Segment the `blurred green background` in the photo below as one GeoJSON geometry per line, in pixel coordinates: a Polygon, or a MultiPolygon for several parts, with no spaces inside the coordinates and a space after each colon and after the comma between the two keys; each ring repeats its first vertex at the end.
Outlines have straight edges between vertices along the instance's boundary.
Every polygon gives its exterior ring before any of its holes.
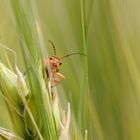
{"type": "MultiPolygon", "coordinates": [[[[84,134],[84,130],[87,129],[89,133],[89,139],[102,140],[140,140],[140,84],[140,70],[139,72],[140,64],[140,18],[139,14],[140,0],[99,0],[86,0],[84,3],[84,9],[86,33],[86,45],[88,65],[88,73],[85,68],[85,57],[81,56],[75,56],[64,59],[61,72],[65,75],[66,79],[57,87],[60,95],[60,100],[64,107],[67,101],[71,102],[71,107],[80,131],[84,134]]],[[[80,0],[62,0],[58,1],[54,0],[41,0],[36,2],[43,33],[45,44],[48,44],[48,40],[53,41],[56,47],[58,56],[62,56],[69,53],[76,52],[84,53],[82,30],[82,24],[80,0]]],[[[11,12],[11,9],[8,1],[0,0],[0,38],[1,42],[14,50],[18,56],[18,64],[24,73],[25,69],[23,63],[23,59],[19,47],[18,38],[11,12]]],[[[6,127],[10,127],[10,121],[2,98],[0,98],[0,126],[6,127]]],[[[53,54],[51,47],[50,49],[49,55],[53,54]]]]}

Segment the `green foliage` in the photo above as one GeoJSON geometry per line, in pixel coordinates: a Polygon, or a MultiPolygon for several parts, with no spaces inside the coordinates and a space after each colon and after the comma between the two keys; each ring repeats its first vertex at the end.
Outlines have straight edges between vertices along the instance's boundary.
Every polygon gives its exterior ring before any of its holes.
{"type": "Polygon", "coordinates": [[[2,12],[0,12],[1,23],[0,28],[0,40],[1,38],[0,56],[0,134],[2,138],[12,138],[34,139],[57,140],[55,139],[66,140],[69,135],[71,140],[91,140],[95,139],[100,140],[140,140],[140,135],[139,130],[140,126],[139,117],[140,115],[139,110],[140,106],[139,102],[140,80],[139,71],[140,63],[139,58],[140,46],[139,38],[140,34],[139,1],[137,0],[129,1],[113,0],[77,0],[62,0],[58,1],[52,0],[41,1],[23,0],[15,0],[7,1],[1,0],[0,8],[2,12]],[[47,40],[51,40],[54,43],[58,57],[77,52],[86,54],[88,56],[74,55],[63,60],[60,72],[65,76],[64,80],[52,90],[49,82],[43,72],[44,66],[43,61],[49,56],[53,55],[53,51],[47,40]],[[5,44],[15,52],[16,56],[7,49],[4,48],[2,44],[5,44]],[[55,101],[51,97],[51,91],[56,96],[55,101]],[[27,72],[24,79],[22,73],[27,72]]]}

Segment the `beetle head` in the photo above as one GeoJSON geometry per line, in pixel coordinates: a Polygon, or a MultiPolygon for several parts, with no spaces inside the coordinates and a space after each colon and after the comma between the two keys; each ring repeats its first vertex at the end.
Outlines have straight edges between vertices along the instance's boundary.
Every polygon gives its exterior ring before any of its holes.
{"type": "Polygon", "coordinates": [[[51,70],[54,71],[58,72],[62,63],[60,58],[56,57],[57,56],[53,56],[48,58],[50,59],[48,60],[51,70]]]}

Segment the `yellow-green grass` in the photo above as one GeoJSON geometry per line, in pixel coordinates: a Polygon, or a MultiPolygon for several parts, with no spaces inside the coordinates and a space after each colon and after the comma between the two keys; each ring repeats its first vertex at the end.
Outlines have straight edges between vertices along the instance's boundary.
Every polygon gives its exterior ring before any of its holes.
{"type": "MultiPolygon", "coordinates": [[[[71,56],[63,61],[61,72],[66,78],[56,87],[59,98],[59,107],[61,116],[62,118],[62,109],[67,110],[67,103],[70,102],[71,110],[70,135],[72,140],[82,140],[85,136],[85,129],[89,130],[87,134],[89,140],[140,140],[140,135],[139,131],[140,125],[139,102],[140,82],[139,69],[140,63],[139,58],[140,49],[139,45],[140,27],[139,6],[140,2],[137,0],[130,1],[114,0],[115,1],[110,0],[106,1],[90,0],[85,1],[81,0],[76,1],[72,0],[66,1],[62,0],[58,2],[53,0],[31,2],[25,0],[23,5],[17,6],[18,0],[8,1],[0,0],[0,17],[1,21],[0,28],[0,35],[1,43],[11,48],[17,55],[17,65],[21,72],[25,72],[31,65],[31,71],[24,77],[27,83],[27,87],[32,91],[30,99],[30,108],[37,123],[38,127],[42,126],[40,132],[44,139],[51,140],[59,139],[59,132],[55,125],[57,125],[52,115],[59,112],[52,113],[51,102],[49,96],[49,92],[45,95],[48,97],[44,101],[42,87],[45,87],[40,76],[40,72],[39,67],[41,67],[40,60],[53,54],[52,48],[48,46],[48,40],[53,41],[56,47],[57,53],[59,57],[72,52],[86,53],[87,57],[79,56],[71,56]],[[24,6],[23,10],[26,14],[25,16],[21,13],[24,6]],[[37,31],[41,30],[42,35],[37,31]],[[44,110],[48,110],[45,115],[44,110]],[[38,122],[44,122],[40,125],[38,122]],[[27,44],[24,46],[24,41],[27,44]],[[30,25],[26,24],[30,22],[30,25]],[[35,25],[37,22],[37,28],[35,25]]],[[[26,137],[26,130],[23,122],[13,110],[11,113],[3,96],[0,96],[0,127],[9,129],[13,132],[17,133],[17,136],[26,137]],[[18,122],[17,124],[14,124],[14,120],[18,122]]],[[[14,56],[9,51],[5,50],[5,53],[0,54],[0,58],[2,63],[9,67],[15,74],[16,72],[14,65],[14,56]],[[9,58],[11,64],[7,63],[6,54],[9,58]]],[[[35,127],[29,119],[31,129],[35,127]]],[[[4,50],[0,47],[0,53],[4,50]]],[[[36,139],[39,139],[37,135],[36,139]]]]}

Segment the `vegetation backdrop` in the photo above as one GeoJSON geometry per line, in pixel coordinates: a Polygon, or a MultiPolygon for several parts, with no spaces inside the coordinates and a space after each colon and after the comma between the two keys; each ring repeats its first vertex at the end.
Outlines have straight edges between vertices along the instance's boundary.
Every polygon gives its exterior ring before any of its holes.
{"type": "MultiPolygon", "coordinates": [[[[140,128],[140,72],[139,70],[140,66],[140,20],[139,11],[140,0],[112,0],[80,0],[62,0],[58,1],[52,0],[48,0],[32,1],[31,7],[28,4],[27,0],[22,1],[23,5],[17,6],[18,0],[9,1],[7,0],[0,0],[0,43],[5,45],[13,50],[17,56],[17,65],[21,72],[25,72],[28,68],[25,64],[25,59],[21,43],[23,38],[28,42],[32,42],[32,38],[28,33],[28,28],[24,29],[25,25],[17,27],[24,21],[24,14],[22,18],[22,12],[17,10],[23,6],[28,20],[32,26],[32,11],[30,8],[33,7],[33,12],[39,24],[42,34],[41,39],[44,45],[44,58],[53,55],[52,49],[48,44],[48,40],[50,40],[55,44],[57,55],[61,57],[69,53],[78,52],[86,54],[86,56],[77,55],[69,57],[63,60],[61,72],[66,78],[57,87],[59,97],[59,101],[63,109],[67,110],[67,103],[70,102],[71,110],[70,134],[72,140],[80,140],[85,139],[85,130],[87,130],[88,140],[140,140],[140,134],[139,132],[140,128]],[[25,35],[22,39],[20,35],[22,33],[25,35]],[[18,23],[18,19],[22,21],[18,23]]],[[[13,125],[3,96],[0,96],[0,127],[9,129],[14,131],[13,125]]],[[[12,67],[14,66],[14,58],[12,54],[6,51],[11,63],[12,67]]],[[[3,55],[2,53],[0,56],[2,62],[13,71],[3,58],[2,60],[3,55]]],[[[22,134],[19,129],[18,135],[22,134]]],[[[35,44],[29,43],[32,47],[35,44]]],[[[20,122],[14,125],[21,125],[20,122]]],[[[1,53],[4,48],[0,48],[1,53]]],[[[34,103],[33,98],[32,101],[34,103]]]]}

